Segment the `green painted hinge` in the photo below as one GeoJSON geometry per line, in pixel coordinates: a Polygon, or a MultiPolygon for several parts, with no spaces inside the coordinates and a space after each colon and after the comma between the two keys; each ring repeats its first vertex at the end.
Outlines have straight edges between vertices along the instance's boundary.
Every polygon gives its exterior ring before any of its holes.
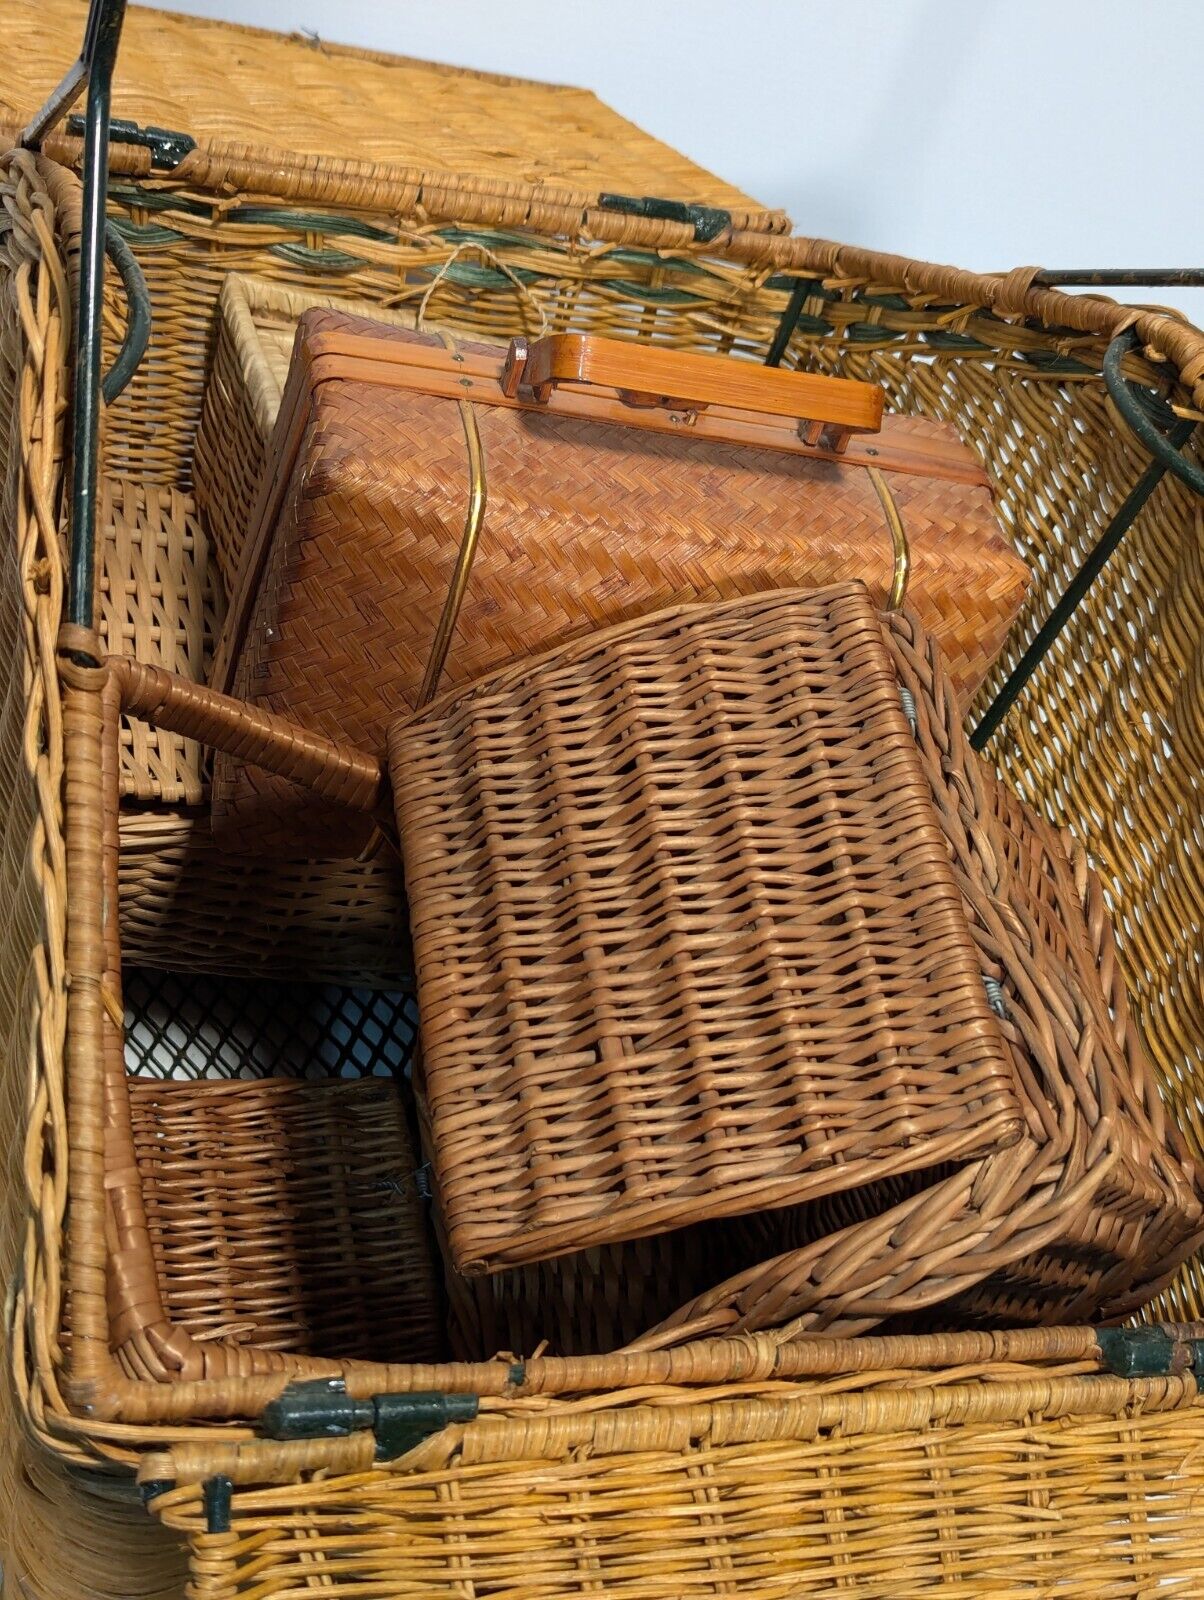
{"type": "MultiPolygon", "coordinates": [[[[173,170],[190,153],[196,148],[196,141],[189,134],[152,126],[143,127],[131,120],[112,119],[110,123],[110,138],[113,142],[137,145],[150,150],[153,167],[162,170],[173,170]]],[[[67,120],[67,132],[83,138],[85,130],[85,119],[79,115],[72,115],[67,120]]]]}
{"type": "Polygon", "coordinates": [[[380,1460],[393,1460],[451,1423],[474,1420],[479,1410],[478,1396],[436,1393],[385,1394],[362,1400],[349,1397],[342,1378],[295,1382],[263,1410],[262,1431],[268,1437],[279,1441],[344,1437],[370,1429],[376,1437],[376,1457],[380,1460]]]}
{"type": "Polygon", "coordinates": [[[599,207],[604,210],[657,220],[663,220],[683,223],[693,227],[695,242],[708,243],[733,225],[730,212],[724,209],[647,196],[637,197],[609,193],[599,195],[599,207]]]}
{"type": "Polygon", "coordinates": [[[1114,1375],[1126,1378],[1171,1376],[1190,1371],[1195,1375],[1198,1389],[1204,1394],[1204,1339],[1174,1337],[1161,1326],[1129,1328],[1105,1328],[1097,1330],[1096,1339],[1105,1363],[1114,1375]]]}

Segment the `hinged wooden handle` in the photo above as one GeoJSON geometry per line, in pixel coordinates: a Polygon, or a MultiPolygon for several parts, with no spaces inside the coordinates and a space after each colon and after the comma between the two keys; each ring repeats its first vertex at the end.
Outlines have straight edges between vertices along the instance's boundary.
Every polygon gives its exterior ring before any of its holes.
{"type": "Polygon", "coordinates": [[[566,383],[615,389],[629,405],[694,410],[715,406],[797,419],[804,442],[840,449],[852,432],[877,432],[882,424],[883,396],[880,387],[858,381],[768,367],[724,357],[661,349],[655,346],[569,334],[555,334],[530,342],[520,337],[511,341],[501,384],[506,395],[513,398],[521,388],[532,392],[537,401],[546,401],[557,384],[566,383]]]}

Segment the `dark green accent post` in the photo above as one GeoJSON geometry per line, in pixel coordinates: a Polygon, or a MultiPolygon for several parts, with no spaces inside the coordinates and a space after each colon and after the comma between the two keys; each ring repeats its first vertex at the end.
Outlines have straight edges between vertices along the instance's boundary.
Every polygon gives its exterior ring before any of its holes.
{"type": "Polygon", "coordinates": [[[108,147],[112,79],[126,7],[126,0],[100,0],[89,67],[83,182],[80,284],[77,318],[73,405],[73,478],[70,576],[67,615],[73,625],[90,628],[93,621],[100,403],[100,377],[108,147]]]}
{"type": "Polygon", "coordinates": [[[207,1532],[214,1535],[231,1532],[231,1521],[233,1482],[228,1476],[218,1475],[204,1481],[202,1488],[203,1504],[207,1532]]]}
{"type": "Polygon", "coordinates": [[[424,1392],[380,1395],[359,1401],[348,1396],[342,1379],[326,1379],[294,1383],[264,1409],[261,1428],[267,1437],[279,1440],[347,1437],[356,1432],[371,1430],[377,1439],[376,1459],[392,1460],[451,1423],[474,1420],[479,1411],[478,1396],[424,1392]]]}
{"type": "Polygon", "coordinates": [[[1136,1378],[1170,1376],[1176,1369],[1176,1363],[1181,1369],[1187,1365],[1186,1347],[1171,1337],[1163,1328],[1152,1326],[1131,1328],[1103,1328],[1096,1331],[1097,1343],[1107,1366],[1114,1375],[1124,1378],[1136,1378]],[[1176,1352],[1182,1352],[1176,1362],[1176,1352]]]}
{"type": "Polygon", "coordinates": [[[781,318],[769,351],[763,364],[770,367],[779,367],[788,347],[790,339],[799,321],[806,300],[813,291],[814,285],[810,279],[795,279],[790,298],[781,318]]]}

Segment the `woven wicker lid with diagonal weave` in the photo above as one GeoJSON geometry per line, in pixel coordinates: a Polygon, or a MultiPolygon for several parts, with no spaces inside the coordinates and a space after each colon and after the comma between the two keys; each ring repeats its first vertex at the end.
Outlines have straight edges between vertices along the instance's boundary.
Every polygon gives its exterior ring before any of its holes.
{"type": "MultiPolygon", "coordinates": [[[[286,34],[136,5],[128,9],[114,83],[113,116],[190,135],[199,145],[177,168],[178,177],[221,178],[259,165],[275,169],[278,191],[303,197],[315,177],[343,178],[347,197],[370,198],[374,184],[407,182],[417,195],[425,188],[546,203],[593,206],[602,190],[657,196],[729,210],[738,228],[789,233],[789,219],[752,199],[618,114],[587,90],[356,49],[298,33],[286,34]]],[[[85,34],[85,0],[7,0],[0,12],[0,127],[14,136],[54,88],[85,34]]],[[[118,144],[113,152],[119,169],[150,163],[147,150],[118,144]]]]}
{"type": "Polygon", "coordinates": [[[822,591],[663,613],[510,669],[393,726],[389,746],[412,922],[435,1166],[452,1255],[461,1271],[485,1270],[750,1209],[775,1206],[1009,1144],[1019,1132],[1011,1072],[873,603],[860,583],[822,591]]]}

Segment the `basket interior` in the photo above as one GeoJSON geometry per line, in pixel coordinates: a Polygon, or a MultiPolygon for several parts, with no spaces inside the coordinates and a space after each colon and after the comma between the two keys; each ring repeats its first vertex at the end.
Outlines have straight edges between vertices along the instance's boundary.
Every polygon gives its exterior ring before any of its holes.
{"type": "MultiPolygon", "coordinates": [[[[157,340],[130,389],[112,410],[104,444],[113,530],[105,547],[108,638],[177,670],[201,673],[220,605],[191,496],[193,444],[217,341],[219,293],[228,270],[249,271],[287,290],[412,307],[429,294],[429,315],[470,335],[498,338],[548,325],[762,359],[794,284],[723,263],[626,249],[581,253],[560,239],[447,228],[400,236],[380,218],[295,214],[285,205],[260,208],[251,226],[171,195],[116,185],[113,216],[143,263],[155,305],[157,340]],[[145,552],[190,547],[192,563],[164,562],[158,580],[145,552]]],[[[1197,1079],[1204,1015],[1198,976],[1199,916],[1204,890],[1192,840],[1199,782],[1190,743],[1192,674],[1200,669],[1204,587],[1197,512],[1181,486],[1164,481],[992,749],[1011,786],[1088,843],[1107,887],[1136,1016],[1170,1105],[1199,1150],[1197,1079]]],[[[129,960],[176,970],[177,1001],[145,986],[141,967],[127,975],[134,1040],[168,1014],[178,1040],[172,1072],[216,1078],[238,1056],[237,1074],[347,1075],[358,1069],[326,1042],[347,1024],[347,1003],[317,983],[304,1004],[277,1007],[308,1016],[308,1044],[288,1043],[243,1020],[221,1032],[205,1001],[185,1000],[203,971],[253,971],[253,981],[218,985],[239,1018],[272,1013],[273,980],[290,971],[376,986],[372,1004],[413,1011],[381,957],[400,948],[404,911],[396,878],[387,918],[379,881],[364,894],[365,874],[386,869],[292,863],[265,876],[214,851],[204,828],[205,769],[192,750],[140,747],[133,729],[126,739],[122,874],[123,942],[129,960]]],[[[911,293],[896,283],[816,276],[786,359],[791,363],[884,383],[890,407],[951,422],[980,455],[998,485],[1000,516],[1036,576],[1030,599],[978,704],[989,698],[1142,469],[1145,460],[1115,420],[1098,376],[1103,342],[911,293]]],[[[1198,1315],[1201,1284],[1191,1263],[1161,1304],[1181,1316],[1198,1315]]],[[[596,1323],[569,1336],[584,1349],[611,1348],[625,1332],[616,1327],[600,1342],[596,1323]]],[[[479,1353],[506,1347],[508,1330],[495,1322],[479,1353]]],[[[119,337],[123,312],[111,285],[109,335],[119,337]]],[[[139,1052],[139,1073],[168,1055],[139,1052]]],[[[268,355],[278,365],[286,343],[277,334],[268,355]]],[[[628,1281],[653,1277],[652,1257],[628,1281]]],[[[595,1303],[621,1299],[612,1286],[595,1303]]]]}

